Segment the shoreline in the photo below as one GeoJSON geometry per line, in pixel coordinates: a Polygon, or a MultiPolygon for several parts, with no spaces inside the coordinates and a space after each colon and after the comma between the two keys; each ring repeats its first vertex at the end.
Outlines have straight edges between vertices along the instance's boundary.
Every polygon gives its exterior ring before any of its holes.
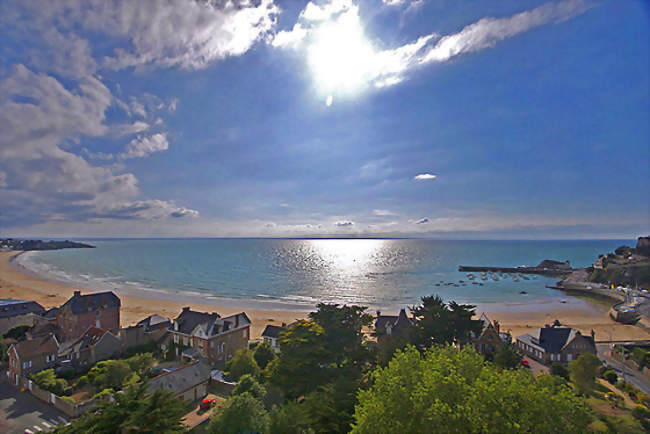
{"type": "MultiPolygon", "coordinates": [[[[578,329],[585,333],[595,330],[597,340],[619,340],[650,339],[650,334],[635,326],[617,323],[610,319],[608,313],[610,307],[581,297],[573,297],[567,293],[565,303],[559,300],[540,303],[478,303],[476,309],[477,314],[486,313],[491,320],[499,320],[502,330],[511,332],[514,338],[534,328],[543,326],[558,318],[561,323],[578,329]]],[[[286,304],[279,302],[264,302],[256,300],[232,299],[160,292],[134,291],[119,289],[113,291],[122,299],[121,326],[133,325],[150,314],[157,314],[171,318],[177,317],[183,306],[190,306],[195,310],[217,312],[223,316],[245,311],[252,321],[251,338],[259,338],[267,324],[279,325],[283,322],[289,323],[306,317],[316,307],[286,304]]],[[[77,288],[87,293],[95,291],[45,279],[14,261],[23,252],[0,252],[0,298],[11,298],[33,300],[43,305],[46,309],[63,304],[77,288]]],[[[404,305],[387,309],[384,314],[397,313],[404,305]]],[[[371,308],[367,313],[376,314],[371,308]]]]}

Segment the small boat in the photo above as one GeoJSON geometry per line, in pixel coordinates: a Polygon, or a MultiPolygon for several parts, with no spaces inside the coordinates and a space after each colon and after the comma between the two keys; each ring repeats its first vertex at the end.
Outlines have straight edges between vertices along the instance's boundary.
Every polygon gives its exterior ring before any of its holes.
{"type": "Polygon", "coordinates": [[[519,278],[515,277],[513,277],[513,282],[519,282],[519,278]]]}
{"type": "Polygon", "coordinates": [[[487,276],[485,275],[481,275],[481,279],[483,280],[487,280],[487,276]]]}
{"type": "Polygon", "coordinates": [[[521,292],[520,290],[520,294],[524,295],[529,293],[527,293],[527,292],[522,290],[521,292]]]}
{"type": "Polygon", "coordinates": [[[495,281],[498,281],[499,279],[495,274],[491,274],[491,278],[495,281]]]}
{"type": "Polygon", "coordinates": [[[467,273],[467,278],[470,280],[474,280],[475,278],[475,276],[473,274],[469,273],[468,275],[467,273]]]}
{"type": "Polygon", "coordinates": [[[529,279],[526,275],[520,275],[522,279],[526,280],[530,280],[529,279]]]}

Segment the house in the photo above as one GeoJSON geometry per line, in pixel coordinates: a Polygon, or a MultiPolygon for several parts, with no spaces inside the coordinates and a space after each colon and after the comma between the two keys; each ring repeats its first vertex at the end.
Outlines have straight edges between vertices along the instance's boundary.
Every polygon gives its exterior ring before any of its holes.
{"type": "Polygon", "coordinates": [[[413,320],[407,316],[405,309],[401,309],[398,316],[386,315],[381,315],[381,311],[377,311],[377,314],[374,325],[378,343],[380,344],[389,337],[408,338],[413,325],[413,320]]]}
{"type": "Polygon", "coordinates": [[[7,298],[5,299],[0,299],[0,335],[4,334],[14,327],[23,325],[32,326],[34,323],[34,318],[38,315],[44,314],[45,310],[41,305],[34,301],[18,300],[7,298]]]}
{"type": "Polygon", "coordinates": [[[167,318],[154,314],[142,320],[137,323],[138,326],[144,326],[146,333],[150,333],[159,330],[165,331],[171,327],[171,319],[167,318]]]}
{"type": "Polygon", "coordinates": [[[500,324],[496,320],[493,322],[483,313],[480,318],[482,325],[482,329],[480,335],[476,336],[471,339],[471,344],[474,349],[481,354],[488,357],[493,356],[495,352],[505,344],[511,342],[511,337],[509,333],[504,333],[500,332],[500,324]]]}
{"type": "Polygon", "coordinates": [[[74,296],[61,306],[56,314],[56,320],[66,341],[75,339],[79,337],[90,327],[95,327],[107,330],[114,334],[118,333],[120,326],[120,313],[121,301],[113,292],[109,292],[94,293],[82,295],[80,291],[74,291],[74,296]]]}
{"type": "Polygon", "coordinates": [[[585,353],[589,353],[596,354],[596,348],[593,330],[590,337],[582,335],[580,331],[567,327],[561,326],[557,320],[554,325],[547,325],[543,328],[537,329],[533,332],[517,337],[517,345],[520,350],[527,355],[545,364],[549,364],[556,362],[565,364],[574,360],[579,356],[585,353]]]}
{"type": "MultiPolygon", "coordinates": [[[[119,333],[124,348],[143,345],[147,344],[151,342],[160,343],[164,341],[170,327],[172,323],[170,319],[157,315],[152,315],[140,321],[136,325],[122,328],[119,333]]],[[[164,343],[160,346],[164,350],[166,346],[164,343]]]]}
{"type": "Polygon", "coordinates": [[[280,352],[280,349],[278,341],[281,333],[286,330],[286,324],[284,323],[281,325],[283,326],[267,325],[262,334],[262,337],[265,343],[269,345],[275,352],[276,354],[280,352]]]}
{"type": "Polygon", "coordinates": [[[69,363],[73,368],[78,369],[91,366],[100,361],[109,359],[118,356],[122,348],[121,339],[109,331],[94,327],[90,327],[80,337],[72,341],[62,343],[59,348],[57,355],[60,363],[69,363]]]}
{"type": "Polygon", "coordinates": [[[32,374],[48,368],[53,368],[57,360],[57,355],[59,344],[54,334],[35,339],[27,340],[12,344],[8,350],[8,366],[7,375],[9,382],[18,386],[20,378],[26,378],[32,374]]]}
{"type": "Polygon", "coordinates": [[[197,362],[193,362],[157,376],[148,382],[147,392],[151,394],[157,389],[161,389],[171,392],[173,395],[186,401],[195,401],[204,397],[207,393],[207,388],[210,377],[211,370],[207,365],[197,362]]]}
{"type": "Polygon", "coordinates": [[[248,348],[248,341],[250,337],[250,320],[244,312],[222,318],[216,313],[208,313],[193,311],[188,307],[184,307],[180,315],[173,321],[172,326],[169,330],[169,336],[176,348],[177,357],[185,349],[191,348],[197,350],[194,358],[203,357],[210,364],[225,362],[231,358],[237,350],[248,348]]]}

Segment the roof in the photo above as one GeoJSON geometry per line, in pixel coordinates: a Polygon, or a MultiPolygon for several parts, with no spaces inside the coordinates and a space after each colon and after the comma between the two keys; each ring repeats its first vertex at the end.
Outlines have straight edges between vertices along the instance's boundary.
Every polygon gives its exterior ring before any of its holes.
{"type": "Polygon", "coordinates": [[[262,334],[262,337],[272,338],[276,339],[279,338],[280,333],[281,333],[286,330],[286,327],[277,326],[273,325],[267,325],[262,334]]]}
{"type": "Polygon", "coordinates": [[[412,326],[412,319],[408,318],[405,309],[401,309],[398,316],[386,315],[381,315],[377,316],[375,323],[375,329],[379,331],[385,331],[388,325],[390,325],[392,329],[396,328],[404,328],[412,326]]]}
{"type": "Polygon", "coordinates": [[[57,352],[59,345],[54,335],[48,335],[44,337],[34,338],[36,339],[22,341],[12,345],[15,349],[21,359],[28,359],[43,354],[49,354],[57,352]]]}
{"type": "Polygon", "coordinates": [[[581,336],[589,340],[593,345],[593,337],[581,335],[579,331],[573,329],[568,327],[554,326],[549,326],[538,329],[531,333],[518,337],[517,339],[541,348],[550,353],[559,353],[578,336],[581,336]]]}
{"type": "Polygon", "coordinates": [[[17,300],[9,298],[4,299],[0,299],[0,318],[5,318],[32,313],[41,314],[46,311],[41,305],[34,301],[24,300],[17,300]]]}
{"type": "Polygon", "coordinates": [[[159,315],[154,314],[142,320],[137,323],[138,326],[143,325],[145,326],[145,331],[149,331],[153,328],[162,324],[167,327],[171,327],[171,319],[163,317],[159,315]]]}
{"type": "Polygon", "coordinates": [[[97,344],[102,338],[106,333],[111,333],[108,331],[100,328],[94,327],[89,327],[80,337],[74,340],[62,343],[58,353],[63,354],[69,351],[73,351],[77,352],[84,349],[97,344]]]}
{"type": "Polygon", "coordinates": [[[209,380],[210,376],[210,369],[207,365],[198,362],[194,362],[153,378],[148,383],[147,391],[152,394],[156,389],[161,388],[174,394],[179,394],[197,385],[209,380]]]}
{"type": "Polygon", "coordinates": [[[174,330],[184,334],[195,336],[202,338],[207,338],[221,334],[229,331],[235,329],[250,325],[251,321],[244,312],[232,315],[221,319],[217,313],[205,313],[192,311],[188,309],[184,309],[182,313],[174,322],[174,330]]]}
{"type": "Polygon", "coordinates": [[[68,300],[61,308],[69,307],[74,314],[85,313],[99,309],[114,308],[118,308],[122,305],[120,299],[111,291],[81,295],[80,291],[75,291],[73,297],[68,300]]]}

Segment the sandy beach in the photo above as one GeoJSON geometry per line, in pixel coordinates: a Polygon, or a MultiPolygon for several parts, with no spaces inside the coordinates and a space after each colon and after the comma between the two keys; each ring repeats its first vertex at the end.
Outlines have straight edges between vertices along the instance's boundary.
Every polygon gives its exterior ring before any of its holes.
{"type": "MultiPolygon", "coordinates": [[[[485,304],[477,307],[477,313],[485,312],[490,318],[500,322],[502,331],[510,331],[515,337],[537,327],[550,323],[557,318],[563,324],[579,329],[584,333],[595,331],[597,341],[607,340],[650,339],[650,334],[635,326],[619,324],[611,320],[608,315],[609,304],[562,295],[557,302],[530,304],[485,304]],[[560,303],[560,299],[566,300],[566,303],[560,303]]],[[[121,317],[122,326],[132,325],[149,315],[156,314],[172,318],[176,317],[184,306],[191,306],[193,310],[217,312],[223,316],[243,311],[248,315],[252,322],[251,337],[259,337],[267,324],[279,324],[306,317],[310,310],[294,308],[284,309],[275,305],[271,308],[261,309],[257,306],[247,306],[243,301],[240,305],[218,304],[209,299],[177,300],[171,296],[159,297],[144,292],[136,295],[115,290],[122,302],[121,317]]],[[[85,288],[79,288],[43,279],[26,272],[15,265],[10,260],[20,252],[0,252],[0,298],[11,298],[37,301],[46,308],[59,306],[72,296],[74,290],[79,289],[85,292],[94,292],[85,288]]],[[[395,314],[400,306],[394,306],[395,314]]],[[[385,310],[384,314],[392,313],[385,310]]]]}

